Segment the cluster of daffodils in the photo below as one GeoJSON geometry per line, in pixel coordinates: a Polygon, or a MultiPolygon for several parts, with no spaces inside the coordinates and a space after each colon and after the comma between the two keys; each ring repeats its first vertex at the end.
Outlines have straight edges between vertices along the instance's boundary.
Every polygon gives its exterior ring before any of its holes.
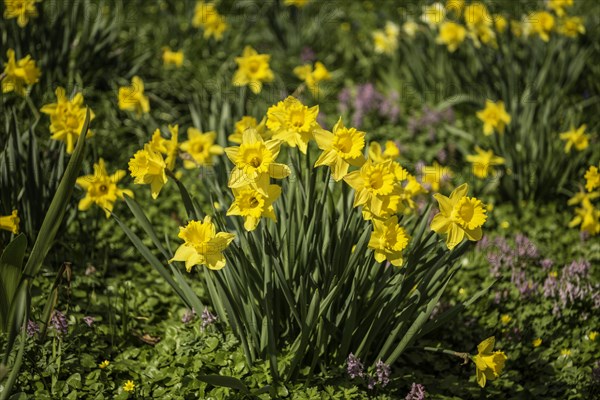
{"type": "Polygon", "coordinates": [[[600,233],[600,208],[595,207],[593,201],[597,202],[600,197],[600,166],[591,165],[585,173],[584,177],[586,181],[585,186],[585,190],[582,189],[568,201],[569,205],[574,206],[578,205],[575,210],[575,216],[569,224],[570,227],[580,226],[580,231],[590,235],[596,235],[600,233]]]}
{"type": "MultiPolygon", "coordinates": [[[[439,2],[424,7],[420,20],[437,33],[436,43],[446,46],[449,52],[455,52],[466,39],[470,39],[476,48],[482,44],[493,47],[497,47],[497,36],[502,34],[510,27],[512,34],[517,37],[528,37],[535,36],[546,42],[550,40],[550,35],[554,32],[564,36],[573,38],[585,33],[585,28],[582,17],[568,15],[567,11],[573,4],[574,0],[546,0],[547,10],[540,10],[529,13],[520,20],[509,20],[503,15],[491,13],[483,2],[476,1],[469,4],[464,0],[448,0],[445,5],[439,2]]],[[[382,53],[384,49],[390,49],[392,41],[383,39],[387,37],[379,31],[375,37],[376,46],[382,53]]]]}
{"type": "Polygon", "coordinates": [[[192,22],[194,27],[203,29],[203,35],[205,39],[213,38],[218,41],[222,40],[224,32],[227,30],[228,26],[224,18],[218,11],[213,3],[206,3],[200,0],[196,5],[192,22]]]}
{"type": "Polygon", "coordinates": [[[4,64],[4,69],[0,77],[1,84],[3,93],[15,92],[21,96],[25,96],[29,87],[38,82],[41,73],[40,69],[36,66],[36,62],[28,55],[16,61],[15,52],[13,49],[7,49],[7,60],[4,64]]]}
{"type": "MultiPolygon", "coordinates": [[[[56,99],[56,103],[47,104],[41,108],[41,112],[50,116],[50,130],[52,139],[61,141],[66,144],[66,150],[68,154],[72,153],[85,123],[86,111],[83,95],[80,93],[75,94],[72,99],[69,99],[64,88],[58,87],[55,91],[56,99]]],[[[90,109],[90,121],[94,119],[94,114],[90,109]]],[[[88,130],[88,136],[92,136],[93,132],[88,130]]]]}

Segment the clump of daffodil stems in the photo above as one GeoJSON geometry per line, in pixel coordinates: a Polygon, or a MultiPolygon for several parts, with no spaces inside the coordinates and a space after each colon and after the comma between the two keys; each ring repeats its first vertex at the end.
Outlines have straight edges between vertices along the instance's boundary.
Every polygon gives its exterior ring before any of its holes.
{"type": "MultiPolygon", "coordinates": [[[[135,201],[126,197],[128,204],[171,266],[173,280],[162,266],[159,270],[189,306],[200,307],[198,298],[186,287],[173,263],[184,262],[187,270],[193,273],[195,265],[204,265],[213,271],[202,270],[212,305],[221,322],[229,323],[238,335],[249,363],[261,358],[269,360],[273,376],[294,377],[302,370],[309,373],[319,366],[318,359],[341,365],[350,352],[373,363],[380,361],[390,365],[421,335],[441,324],[451,313],[428,320],[458,265],[456,261],[468,247],[462,239],[478,240],[485,217],[479,214],[481,201],[467,196],[466,184],[446,202],[439,194],[440,212],[431,228],[449,235],[448,252],[427,228],[431,206],[419,213],[415,201],[427,192],[416,178],[400,164],[398,148],[390,141],[383,150],[379,143],[367,144],[367,133],[346,125],[340,118],[329,131],[317,122],[319,106],[309,107],[291,96],[269,108],[263,119],[244,115],[229,138],[236,145],[222,148],[215,142],[215,132],[202,133],[189,128],[187,142],[178,144],[178,128],[170,127],[171,139],[164,139],[159,131],[131,160],[129,166],[136,183],[150,185],[154,199],[169,180],[176,181],[190,220],[180,229],[179,237],[183,242],[172,256],[159,242],[135,201]],[[219,159],[215,173],[203,180],[213,202],[229,207],[203,216],[200,207],[177,177],[176,160],[178,154],[187,168],[212,166],[214,159],[223,152],[229,160],[229,166],[219,159]],[[277,363],[281,353],[290,353],[290,361],[282,366],[277,363]]],[[[139,239],[129,232],[139,249],[149,257],[139,239]]],[[[159,269],[156,259],[150,257],[151,264],[159,269]]]]}

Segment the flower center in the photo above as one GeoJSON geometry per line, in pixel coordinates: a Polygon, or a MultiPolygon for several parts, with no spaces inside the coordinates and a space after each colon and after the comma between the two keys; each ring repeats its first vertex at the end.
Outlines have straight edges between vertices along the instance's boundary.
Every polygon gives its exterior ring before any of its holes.
{"type": "Polygon", "coordinates": [[[256,74],[258,71],[260,67],[260,62],[256,60],[251,60],[249,63],[248,68],[251,74],[256,74]]]}
{"type": "Polygon", "coordinates": [[[293,126],[298,128],[303,126],[304,124],[305,117],[304,112],[303,110],[294,110],[290,112],[290,122],[293,126]]]}
{"type": "Polygon", "coordinates": [[[377,170],[373,171],[369,177],[369,186],[374,189],[377,190],[381,188],[383,186],[384,182],[383,175],[381,171],[377,170]]]}
{"type": "Polygon", "coordinates": [[[69,115],[67,118],[66,124],[69,129],[76,130],[79,126],[79,119],[72,115],[69,115]]]}
{"type": "Polygon", "coordinates": [[[107,185],[103,184],[102,183],[99,187],[99,191],[101,194],[105,194],[108,190],[108,189],[107,185]]]}

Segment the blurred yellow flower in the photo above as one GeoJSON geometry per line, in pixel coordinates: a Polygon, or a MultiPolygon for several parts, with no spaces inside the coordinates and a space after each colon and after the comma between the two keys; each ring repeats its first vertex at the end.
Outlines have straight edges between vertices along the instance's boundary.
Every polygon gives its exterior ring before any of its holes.
{"type": "Polygon", "coordinates": [[[144,84],[141,78],[134,76],[131,82],[131,86],[120,87],[118,93],[118,105],[119,109],[127,111],[135,111],[139,118],[141,115],[150,111],[149,99],[144,95],[144,84]]]}
{"type": "Polygon", "coordinates": [[[472,29],[477,28],[481,26],[491,26],[494,22],[492,17],[484,3],[478,2],[474,2],[464,8],[464,19],[467,26],[472,29]]]}
{"type": "Polygon", "coordinates": [[[590,341],[595,341],[599,334],[597,331],[590,331],[587,336],[590,341]]]}
{"type": "Polygon", "coordinates": [[[565,153],[569,154],[572,147],[579,151],[585,150],[589,145],[589,135],[584,132],[588,126],[584,124],[576,129],[573,127],[568,131],[560,133],[560,139],[566,141],[565,146],[565,153]]]}
{"type": "Polygon", "coordinates": [[[502,324],[505,325],[509,324],[512,320],[512,318],[511,316],[507,314],[503,314],[500,319],[502,324]]]}
{"type": "Polygon", "coordinates": [[[559,27],[557,28],[558,32],[565,36],[573,38],[577,37],[580,34],[585,34],[586,30],[581,17],[567,17],[560,21],[559,27]]]}
{"type": "Polygon", "coordinates": [[[466,36],[466,29],[461,25],[450,21],[446,21],[441,24],[439,29],[439,33],[436,39],[436,43],[441,44],[445,44],[449,52],[455,52],[464,40],[466,36]]]}
{"type": "Polygon", "coordinates": [[[375,53],[383,53],[391,55],[397,50],[398,46],[398,41],[400,29],[397,25],[390,21],[387,21],[384,30],[375,30],[372,34],[374,43],[375,53]]]}
{"type": "Polygon", "coordinates": [[[19,233],[19,229],[20,219],[18,216],[18,210],[13,210],[11,214],[7,216],[0,216],[0,229],[12,232],[15,235],[19,233]]]}
{"type": "Polygon", "coordinates": [[[186,142],[181,143],[180,149],[191,157],[191,160],[187,159],[184,160],[184,168],[191,169],[213,164],[213,156],[225,154],[223,148],[217,144],[215,144],[216,132],[211,131],[204,133],[200,132],[198,129],[190,127],[187,131],[188,139],[186,142]]]}
{"type": "Polygon", "coordinates": [[[338,182],[347,175],[350,166],[361,167],[365,161],[363,154],[363,150],[365,145],[365,132],[359,131],[354,128],[346,128],[343,123],[340,116],[338,122],[334,125],[332,133],[323,129],[315,129],[314,136],[318,146],[323,151],[319,158],[315,162],[315,167],[326,165],[330,167],[333,179],[338,182]]]}
{"type": "Polygon", "coordinates": [[[385,148],[384,150],[379,142],[373,142],[369,143],[368,156],[370,160],[377,163],[382,162],[388,160],[394,160],[400,156],[400,151],[394,141],[388,140],[385,144],[385,148]]]}
{"type": "Polygon", "coordinates": [[[110,362],[107,360],[102,361],[99,365],[98,364],[99,368],[103,369],[109,366],[110,362]]]}
{"type": "Polygon", "coordinates": [[[421,16],[421,20],[432,28],[440,24],[445,20],[446,10],[443,4],[437,2],[427,6],[423,7],[423,11],[421,16]]]}
{"type": "Polygon", "coordinates": [[[504,220],[500,223],[500,227],[504,229],[508,229],[510,227],[510,223],[508,221],[504,220]]]}
{"type": "Polygon", "coordinates": [[[129,380],[125,382],[123,386],[123,390],[127,392],[131,392],[134,391],[135,387],[135,385],[133,381],[131,380],[129,380]]]}
{"type": "Polygon", "coordinates": [[[534,348],[535,348],[539,347],[542,343],[542,339],[541,338],[537,338],[532,341],[532,344],[534,348]]]}
{"type": "Polygon", "coordinates": [[[394,266],[402,266],[403,262],[402,251],[407,247],[409,239],[408,235],[403,227],[399,225],[397,215],[386,220],[372,219],[373,229],[367,248],[374,250],[375,260],[380,263],[387,260],[394,266]]]}
{"type": "Polygon", "coordinates": [[[214,37],[218,41],[222,40],[224,32],[227,30],[228,26],[224,18],[218,11],[213,3],[206,3],[200,0],[196,5],[192,22],[192,26],[204,29],[203,37],[206,38],[214,37]]]}
{"type": "Polygon", "coordinates": [[[15,56],[15,51],[12,49],[7,49],[7,55],[8,61],[4,65],[5,67],[3,73],[4,76],[1,80],[3,93],[7,93],[13,91],[22,96],[26,95],[27,86],[30,86],[37,83],[41,74],[40,69],[36,67],[36,63],[29,54],[23,58],[16,61],[15,56]]]}
{"type": "Polygon", "coordinates": [[[391,160],[386,161],[382,163],[377,163],[367,160],[359,170],[349,173],[344,177],[344,181],[356,191],[354,199],[354,207],[365,205],[374,215],[379,216],[384,206],[384,202],[390,195],[397,194],[396,176],[394,167],[391,160]]]}
{"type": "Polygon", "coordinates": [[[228,136],[228,140],[234,143],[241,144],[242,140],[243,132],[247,129],[254,128],[260,136],[265,140],[270,139],[272,135],[271,131],[267,129],[266,124],[266,117],[261,120],[260,123],[254,117],[250,116],[243,116],[240,120],[235,123],[234,128],[234,133],[228,136]]]}
{"type": "Polygon", "coordinates": [[[173,51],[168,47],[163,47],[162,51],[163,51],[162,57],[164,65],[173,65],[177,67],[182,67],[184,60],[184,55],[183,51],[173,51]]]}
{"type": "Polygon", "coordinates": [[[426,165],[421,168],[421,181],[427,188],[431,188],[432,192],[438,192],[440,189],[441,183],[448,180],[452,178],[453,174],[449,167],[440,165],[437,161],[433,161],[432,165],[428,166],[426,165]]]}
{"type": "Polygon", "coordinates": [[[487,218],[484,204],[479,200],[473,197],[467,197],[468,189],[466,182],[454,190],[449,197],[444,196],[438,193],[433,195],[438,202],[440,211],[433,219],[431,223],[431,229],[437,233],[446,235],[446,245],[451,250],[464,240],[465,235],[470,241],[479,241],[482,237],[482,227],[487,218]]]}
{"type": "Polygon", "coordinates": [[[586,184],[585,186],[588,192],[592,192],[595,188],[600,188],[600,178],[599,167],[594,166],[590,166],[588,170],[586,172],[584,176],[586,180],[586,184]]]}
{"type": "Polygon", "coordinates": [[[545,11],[538,11],[533,13],[528,17],[527,21],[528,29],[530,34],[537,34],[543,41],[548,42],[550,38],[550,34],[555,26],[555,19],[553,15],[545,11]]]}
{"type": "Polygon", "coordinates": [[[511,120],[511,116],[506,111],[503,101],[494,102],[490,100],[486,100],[485,108],[476,114],[479,119],[484,123],[484,134],[488,136],[492,135],[495,131],[501,134],[504,133],[506,125],[510,124],[511,120]]]}
{"type": "Polygon", "coordinates": [[[301,152],[306,154],[309,140],[313,139],[313,134],[316,129],[321,129],[317,122],[317,118],[319,111],[319,106],[308,107],[292,96],[288,96],[285,100],[279,102],[275,105],[270,107],[267,112],[267,128],[273,132],[273,138],[281,140],[289,146],[293,148],[298,147],[301,152]]]}
{"type": "MultiPolygon", "coordinates": [[[[40,111],[50,116],[50,125],[51,139],[65,142],[66,146],[66,150],[68,154],[72,154],[85,122],[86,112],[86,108],[83,104],[84,99],[82,94],[78,93],[70,100],[68,99],[64,88],[58,87],[55,92],[57,102],[43,106],[40,111]]],[[[95,118],[94,113],[90,110],[90,121],[95,118]]],[[[88,130],[88,136],[92,136],[93,132],[88,130]]]]}
{"type": "Polygon", "coordinates": [[[269,184],[270,178],[282,179],[288,176],[291,172],[288,166],[284,164],[276,163],[276,159],[280,150],[281,141],[277,140],[270,140],[266,141],[257,133],[255,129],[247,129],[243,134],[243,140],[239,147],[228,147],[224,150],[228,157],[234,165],[228,184],[230,188],[239,188],[248,185],[252,185],[254,189],[260,191],[264,196],[268,196],[266,189],[269,184]]]}
{"type": "Polygon", "coordinates": [[[261,217],[269,218],[276,222],[276,218],[272,204],[281,195],[281,188],[277,185],[269,185],[262,191],[266,192],[266,195],[253,188],[250,184],[239,188],[232,188],[235,199],[228,211],[226,215],[238,215],[244,217],[244,228],[248,231],[253,231],[257,227],[261,217]]]}
{"type": "Polygon", "coordinates": [[[80,177],[76,179],[76,184],[86,191],[85,197],[80,200],[78,208],[81,211],[88,210],[92,204],[96,204],[104,210],[108,219],[113,209],[114,203],[118,198],[122,199],[124,194],[130,197],[134,196],[132,190],[122,190],[117,187],[117,183],[126,176],[126,171],[122,170],[117,170],[113,175],[108,175],[104,161],[101,157],[98,162],[93,165],[94,174],[80,177]]]}
{"type": "Polygon", "coordinates": [[[503,351],[492,351],[495,343],[495,337],[491,337],[481,342],[478,346],[478,354],[472,357],[473,360],[476,366],[476,378],[478,383],[481,387],[485,387],[487,381],[496,380],[502,372],[505,363],[507,359],[507,357],[503,351]]]}
{"type": "Polygon", "coordinates": [[[461,16],[463,10],[465,6],[465,0],[447,0],[445,8],[447,12],[451,12],[455,14],[457,16],[461,16]]]}
{"type": "Polygon", "coordinates": [[[547,0],[546,2],[548,9],[553,10],[557,15],[561,17],[565,15],[565,9],[566,7],[570,7],[574,4],[574,0],[547,0]]]}
{"type": "Polygon", "coordinates": [[[186,269],[189,273],[194,265],[205,265],[210,269],[215,270],[222,269],[226,264],[226,260],[223,253],[236,236],[234,234],[223,232],[216,232],[216,228],[210,216],[205,216],[204,221],[198,221],[192,220],[184,227],[180,227],[179,238],[184,240],[184,244],[180,245],[176,251],[174,257],[168,262],[179,261],[185,262],[186,269]]]}
{"type": "Polygon", "coordinates": [[[284,0],[284,4],[287,6],[295,6],[299,8],[302,8],[306,6],[310,1],[311,0],[284,0]]]}
{"type": "Polygon", "coordinates": [[[571,228],[580,225],[580,229],[582,232],[586,232],[591,235],[595,235],[600,233],[600,210],[595,208],[590,201],[589,197],[585,197],[582,202],[582,207],[576,208],[575,211],[575,217],[570,221],[569,226],[571,228]]]}
{"type": "Polygon", "coordinates": [[[160,153],[165,156],[166,168],[172,171],[174,170],[177,158],[179,153],[178,132],[179,126],[177,125],[169,125],[168,129],[171,135],[171,139],[166,139],[161,136],[160,129],[156,129],[148,146],[154,151],[160,153]]]}
{"type": "Polygon", "coordinates": [[[402,31],[410,38],[414,38],[419,30],[420,30],[420,25],[417,23],[411,20],[405,22],[402,26],[402,31]]]}
{"type": "Polygon", "coordinates": [[[244,49],[241,57],[236,57],[235,61],[238,64],[238,68],[233,77],[233,84],[236,86],[249,86],[252,92],[256,94],[261,93],[263,83],[273,82],[274,76],[273,72],[270,68],[269,64],[271,55],[265,54],[259,54],[250,46],[246,46],[244,49]]]}
{"type": "Polygon", "coordinates": [[[317,61],[314,66],[314,70],[312,64],[307,64],[294,68],[293,72],[299,79],[303,80],[308,88],[315,97],[319,95],[319,83],[323,81],[331,80],[331,75],[323,63],[317,61]]]}
{"type": "Polygon", "coordinates": [[[494,174],[493,166],[502,165],[505,163],[504,158],[494,155],[493,150],[486,151],[482,149],[478,146],[476,146],[475,149],[477,153],[476,155],[467,155],[466,158],[467,161],[472,164],[472,170],[475,176],[482,179],[487,178],[490,173],[494,174]]]}
{"type": "Polygon", "coordinates": [[[563,357],[567,357],[571,356],[572,352],[572,350],[567,348],[565,348],[561,350],[560,355],[563,357]]]}
{"type": "Polygon", "coordinates": [[[38,16],[38,12],[35,3],[36,3],[42,0],[4,0],[5,9],[4,12],[4,18],[7,19],[17,18],[17,22],[18,26],[22,28],[26,26],[30,18],[34,18],[38,16]]]}
{"type": "Polygon", "coordinates": [[[507,19],[503,16],[499,14],[495,14],[493,17],[494,21],[494,25],[496,29],[499,33],[504,33],[508,25],[508,23],[507,19]]]}
{"type": "Polygon", "coordinates": [[[161,154],[153,149],[149,144],[145,144],[144,149],[136,152],[129,162],[129,168],[135,184],[150,184],[151,186],[152,197],[156,200],[162,188],[168,179],[166,173],[167,166],[161,154]]]}

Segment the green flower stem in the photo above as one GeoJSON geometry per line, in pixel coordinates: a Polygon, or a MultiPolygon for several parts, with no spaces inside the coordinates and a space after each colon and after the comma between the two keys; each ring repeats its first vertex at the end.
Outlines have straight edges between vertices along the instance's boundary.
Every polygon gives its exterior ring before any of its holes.
{"type": "Polygon", "coordinates": [[[439,348],[428,347],[424,347],[423,350],[434,352],[446,354],[458,357],[463,359],[464,360],[464,364],[466,364],[470,361],[471,357],[469,353],[461,352],[456,352],[456,351],[439,348]]]}

